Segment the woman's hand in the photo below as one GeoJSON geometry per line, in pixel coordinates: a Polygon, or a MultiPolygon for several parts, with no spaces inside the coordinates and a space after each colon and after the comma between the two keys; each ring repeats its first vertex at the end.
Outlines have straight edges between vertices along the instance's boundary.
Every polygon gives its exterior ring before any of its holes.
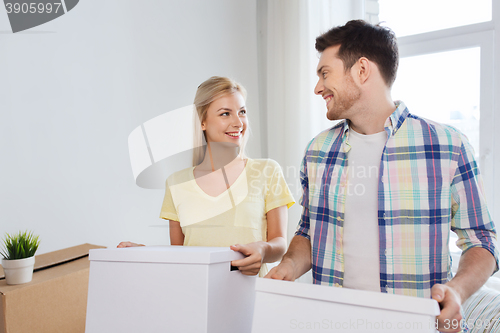
{"type": "Polygon", "coordinates": [[[266,248],[267,242],[256,242],[243,245],[238,244],[230,246],[231,250],[242,253],[246,258],[233,261],[231,263],[232,266],[238,267],[242,274],[249,275],[257,275],[259,272],[265,257],[266,248]]]}
{"type": "Polygon", "coordinates": [[[241,253],[247,258],[233,261],[231,264],[239,269],[244,275],[256,275],[258,274],[263,263],[267,263],[274,262],[281,259],[286,250],[286,241],[285,237],[287,217],[287,206],[285,205],[268,211],[266,215],[267,219],[267,227],[268,241],[259,241],[243,245],[237,244],[230,247],[233,250],[241,253]]]}
{"type": "Polygon", "coordinates": [[[133,247],[146,246],[143,244],[138,244],[128,241],[124,241],[126,242],[122,242],[118,244],[117,248],[120,248],[133,247]]]}

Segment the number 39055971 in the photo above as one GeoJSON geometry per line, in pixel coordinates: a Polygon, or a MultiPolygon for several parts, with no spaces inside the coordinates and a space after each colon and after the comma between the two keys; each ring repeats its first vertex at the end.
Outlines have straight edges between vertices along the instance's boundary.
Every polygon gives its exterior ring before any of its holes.
{"type": "Polygon", "coordinates": [[[53,11],[57,13],[62,3],[21,3],[23,4],[17,3],[4,3],[8,14],[13,13],[22,13],[26,14],[29,13],[33,14],[38,13],[52,13],[53,11]]]}

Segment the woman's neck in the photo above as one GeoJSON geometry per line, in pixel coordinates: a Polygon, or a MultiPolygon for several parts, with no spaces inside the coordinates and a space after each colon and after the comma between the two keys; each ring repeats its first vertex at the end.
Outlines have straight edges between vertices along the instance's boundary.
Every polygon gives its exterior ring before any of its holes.
{"type": "Polygon", "coordinates": [[[241,155],[239,146],[230,143],[210,142],[207,146],[204,159],[196,168],[201,171],[215,171],[220,169],[224,167],[229,167],[243,160],[241,155]]]}

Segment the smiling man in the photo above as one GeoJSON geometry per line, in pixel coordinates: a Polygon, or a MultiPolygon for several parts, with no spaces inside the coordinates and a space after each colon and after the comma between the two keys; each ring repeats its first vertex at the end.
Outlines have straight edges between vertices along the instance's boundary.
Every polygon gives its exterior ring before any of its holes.
{"type": "Polygon", "coordinates": [[[441,332],[459,332],[461,327],[453,323],[461,322],[460,305],[476,291],[498,267],[498,254],[495,229],[486,206],[482,183],[470,144],[457,129],[413,115],[401,101],[392,102],[391,88],[396,77],[399,56],[395,35],[391,30],[358,20],[332,29],[316,39],[316,48],[321,54],[317,70],[319,79],[314,92],[325,99],[328,120],[343,120],[332,128],[319,134],[308,144],[301,168],[302,198],[303,213],[295,236],[280,265],[272,269],[267,276],[274,279],[294,280],[312,268],[314,283],[436,299],[442,308],[438,321],[441,332]],[[457,274],[452,278],[448,241],[450,230],[459,236],[457,244],[463,251],[457,274]]]}

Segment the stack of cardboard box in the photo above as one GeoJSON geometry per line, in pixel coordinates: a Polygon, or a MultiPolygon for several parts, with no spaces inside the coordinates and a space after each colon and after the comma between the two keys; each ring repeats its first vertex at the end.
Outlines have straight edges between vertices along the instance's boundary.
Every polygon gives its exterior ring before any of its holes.
{"type": "Polygon", "coordinates": [[[90,249],[102,248],[102,246],[85,244],[73,247],[35,256],[35,271],[31,282],[20,285],[7,285],[4,278],[3,269],[0,268],[0,333],[28,333],[85,332],[85,325],[89,269],[88,253],[90,249]]]}

